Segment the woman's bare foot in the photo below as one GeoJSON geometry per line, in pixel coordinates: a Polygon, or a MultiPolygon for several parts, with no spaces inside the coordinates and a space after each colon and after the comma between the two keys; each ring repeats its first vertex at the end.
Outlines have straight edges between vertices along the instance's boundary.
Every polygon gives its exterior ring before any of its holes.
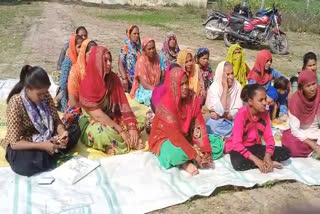
{"type": "Polygon", "coordinates": [[[280,169],[284,168],[282,167],[284,166],[280,163],[276,161],[273,161],[273,168],[280,169]]]}
{"type": "Polygon", "coordinates": [[[186,163],[182,164],[182,168],[187,172],[193,176],[199,174],[198,168],[191,162],[187,161],[189,162],[184,162],[186,163]]]}
{"type": "Polygon", "coordinates": [[[105,151],[106,154],[109,155],[116,155],[116,153],[115,148],[111,147],[107,147],[105,151]]]}

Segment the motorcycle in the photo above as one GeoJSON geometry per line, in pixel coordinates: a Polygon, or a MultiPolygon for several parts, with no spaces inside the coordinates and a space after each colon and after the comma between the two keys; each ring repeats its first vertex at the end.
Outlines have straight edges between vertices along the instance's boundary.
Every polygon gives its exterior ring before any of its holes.
{"type": "Polygon", "coordinates": [[[271,52],[282,55],[287,54],[288,50],[288,41],[285,33],[281,31],[279,27],[282,21],[281,15],[277,9],[273,5],[272,9],[266,10],[262,10],[257,13],[257,16],[252,19],[246,19],[242,17],[233,15],[228,17],[229,21],[224,31],[224,41],[226,46],[228,47],[236,43],[243,43],[245,42],[252,45],[260,45],[267,42],[271,50],[271,52]]]}
{"type": "MultiPolygon", "coordinates": [[[[212,40],[216,40],[219,36],[223,36],[224,32],[225,29],[228,24],[229,20],[228,19],[228,15],[214,10],[210,10],[208,13],[207,17],[208,17],[206,21],[203,24],[205,27],[206,38],[212,40]]],[[[252,13],[249,7],[247,2],[244,2],[244,4],[240,6],[240,4],[235,6],[235,7],[232,14],[234,14],[249,18],[253,17],[252,16],[252,13]]]]}

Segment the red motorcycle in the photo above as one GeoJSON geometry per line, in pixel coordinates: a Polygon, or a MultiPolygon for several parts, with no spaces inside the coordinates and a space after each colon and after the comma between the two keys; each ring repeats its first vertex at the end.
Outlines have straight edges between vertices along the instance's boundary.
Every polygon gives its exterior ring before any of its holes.
{"type": "Polygon", "coordinates": [[[272,9],[259,11],[254,18],[251,19],[245,18],[236,14],[229,14],[228,17],[229,22],[225,30],[224,35],[224,39],[225,45],[229,47],[233,44],[238,43],[247,43],[253,45],[260,45],[263,43],[267,43],[273,53],[282,55],[288,53],[288,41],[285,33],[281,31],[279,27],[282,21],[281,15],[273,5],[272,9]]]}

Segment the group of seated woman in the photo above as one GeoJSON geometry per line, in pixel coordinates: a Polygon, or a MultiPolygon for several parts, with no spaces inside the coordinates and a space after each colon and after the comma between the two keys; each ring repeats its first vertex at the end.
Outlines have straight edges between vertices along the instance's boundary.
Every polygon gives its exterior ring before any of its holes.
{"type": "Polygon", "coordinates": [[[145,36],[140,46],[140,35],[138,26],[130,26],[127,30],[127,38],[118,58],[119,70],[118,75],[112,71],[112,54],[107,48],[99,46],[87,37],[87,31],[82,27],[81,32],[86,31],[86,36],[72,35],[62,63],[60,91],[54,101],[48,93],[50,82],[47,73],[41,67],[23,66],[19,83],[14,87],[7,99],[8,130],[2,144],[6,149],[6,158],[14,171],[19,174],[29,176],[53,168],[58,158],[79,142],[110,155],[126,154],[132,149],[142,150],[145,146],[140,137],[145,122],[144,118],[136,118],[130,106],[125,91],[130,92],[131,98],[145,105],[151,105],[154,116],[149,137],[149,150],[157,156],[160,163],[164,168],[181,167],[192,175],[199,174],[199,168],[214,168],[213,161],[221,157],[225,153],[229,153],[234,169],[240,171],[257,168],[264,173],[270,172],[275,168],[282,168],[281,162],[293,157],[306,157],[312,154],[320,155],[318,119],[320,96],[316,69],[310,70],[306,66],[297,79],[298,89],[294,94],[289,80],[271,67],[273,57],[269,51],[263,50],[258,53],[254,67],[251,71],[245,61],[243,50],[239,44],[230,47],[226,60],[219,63],[213,76],[209,62],[209,49],[200,47],[194,54],[189,50],[180,50],[174,33],[167,34],[161,53],[157,53],[154,39],[145,36]],[[282,114],[288,117],[290,129],[284,132],[282,138],[282,147],[276,147],[271,127],[272,120],[282,114]],[[63,121],[58,116],[57,107],[64,112],[63,121]],[[204,104],[208,111],[207,120],[202,112],[204,104]]]}

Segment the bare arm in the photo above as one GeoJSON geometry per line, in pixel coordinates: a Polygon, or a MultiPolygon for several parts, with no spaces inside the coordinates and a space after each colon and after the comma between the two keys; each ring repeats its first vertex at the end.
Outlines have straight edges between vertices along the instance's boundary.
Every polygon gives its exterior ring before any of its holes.
{"type": "Polygon", "coordinates": [[[69,107],[79,107],[80,106],[78,98],[73,95],[70,93],[67,95],[69,96],[69,100],[68,103],[69,107]]]}
{"type": "Polygon", "coordinates": [[[271,120],[277,119],[276,118],[277,111],[278,107],[278,104],[277,106],[276,102],[271,113],[271,120]]]}
{"type": "Polygon", "coordinates": [[[119,74],[120,74],[122,79],[126,79],[127,78],[125,69],[123,65],[121,57],[119,55],[118,62],[119,74]]]}

